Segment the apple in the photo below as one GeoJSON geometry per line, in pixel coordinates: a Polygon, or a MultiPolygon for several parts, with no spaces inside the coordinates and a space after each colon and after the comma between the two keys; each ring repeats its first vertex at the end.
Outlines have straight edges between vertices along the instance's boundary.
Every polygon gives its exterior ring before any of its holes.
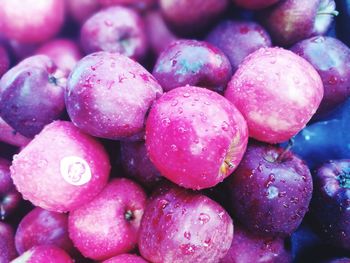
{"type": "Polygon", "coordinates": [[[286,248],[284,239],[280,238],[269,238],[257,236],[253,234],[248,232],[242,228],[236,226],[235,228],[233,241],[229,250],[225,257],[219,263],[262,263],[271,262],[288,263],[292,262],[290,250],[289,252],[286,248]]]}
{"type": "Polygon", "coordinates": [[[235,72],[244,59],[248,55],[261,48],[267,47],[271,47],[271,40],[269,35],[264,28],[255,22],[249,21],[241,21],[225,20],[220,23],[210,32],[206,38],[208,42],[216,46],[223,51],[228,58],[231,64],[233,72],[235,72]]]}
{"type": "Polygon", "coordinates": [[[171,181],[183,187],[198,190],[215,186],[232,173],[239,163],[246,149],[248,135],[246,122],[236,107],[222,96],[210,90],[191,86],[186,86],[171,90],[155,102],[148,116],[146,126],[146,146],[151,160],[162,175],[171,181]]]}
{"type": "Polygon", "coordinates": [[[65,107],[64,102],[64,97],[65,79],[61,72],[49,57],[41,55],[36,55],[22,61],[17,65],[5,73],[0,82],[0,115],[4,121],[8,123],[14,130],[27,137],[32,138],[42,130],[45,125],[50,123],[54,120],[59,118],[64,111],[65,107]]]}
{"type": "Polygon", "coordinates": [[[36,246],[27,251],[17,258],[10,262],[13,263],[66,263],[72,263],[74,262],[70,256],[63,250],[57,247],[53,246],[36,246]]]}
{"type": "Polygon", "coordinates": [[[18,254],[22,254],[33,247],[43,245],[53,245],[61,248],[68,252],[74,252],[73,244],[68,235],[68,215],[54,212],[51,212],[38,207],[36,207],[25,216],[18,225],[15,237],[15,243],[18,254]]]}
{"type": "Polygon", "coordinates": [[[9,262],[17,256],[17,253],[15,248],[14,239],[14,233],[10,225],[7,224],[0,221],[0,263],[7,263],[9,262]]]}
{"type": "Polygon", "coordinates": [[[162,88],[156,81],[152,75],[136,62],[123,55],[116,53],[98,52],[89,55],[80,60],[68,78],[67,89],[65,93],[65,100],[68,113],[73,123],[83,131],[97,137],[112,139],[119,139],[134,136],[144,132],[145,117],[153,101],[162,94],[162,88]]]}
{"type": "Polygon", "coordinates": [[[249,129],[249,136],[260,141],[275,143],[286,141],[303,129],[316,111],[323,97],[323,85],[320,76],[310,63],[292,52],[281,48],[276,47],[274,48],[262,48],[246,57],[232,78],[225,92],[225,97],[233,103],[246,119],[249,129]]]}
{"type": "Polygon", "coordinates": [[[291,152],[285,149],[261,143],[251,143],[248,147],[243,159],[232,176],[228,180],[231,202],[233,211],[232,212],[241,224],[249,231],[258,235],[270,237],[285,237],[292,234],[299,226],[308,210],[313,188],[312,179],[309,169],[305,163],[291,152]]]}
{"type": "Polygon", "coordinates": [[[129,252],[134,249],[137,243],[140,225],[146,204],[146,195],[141,187],[132,181],[124,178],[119,178],[111,181],[95,199],[83,206],[69,213],[69,219],[68,223],[69,235],[73,242],[75,247],[86,257],[96,260],[105,260],[117,255],[129,252]]]}
{"type": "Polygon", "coordinates": [[[304,39],[317,35],[322,35],[326,33],[330,27],[334,17],[338,14],[334,0],[311,0],[305,1],[285,0],[263,11],[261,15],[261,20],[267,29],[275,43],[282,46],[290,46],[304,39]]]}
{"type": "Polygon", "coordinates": [[[99,3],[104,7],[106,7],[116,5],[126,5],[135,7],[142,10],[153,6],[156,5],[157,1],[158,0],[98,0],[99,3]]]}
{"type": "Polygon", "coordinates": [[[144,258],[154,263],[169,263],[180,262],[184,263],[195,262],[203,262],[210,263],[219,262],[229,250],[233,236],[233,225],[232,220],[225,210],[218,204],[214,201],[203,195],[185,190],[184,189],[167,185],[160,187],[152,197],[147,206],[144,215],[142,219],[139,238],[139,251],[144,258]]]}
{"type": "Polygon", "coordinates": [[[99,51],[116,52],[138,60],[144,57],[144,56],[147,51],[147,40],[144,28],[145,27],[144,22],[137,12],[129,8],[119,6],[115,6],[100,11],[91,16],[83,25],[81,29],[81,44],[84,50],[87,54],[99,51]]]}
{"type": "Polygon", "coordinates": [[[12,214],[19,205],[21,200],[22,200],[21,196],[16,189],[11,178],[10,173],[10,162],[4,159],[0,158],[0,220],[3,220],[8,217],[8,215],[12,214]]]}
{"type": "Polygon", "coordinates": [[[237,6],[242,7],[247,9],[256,10],[265,8],[275,4],[281,0],[233,0],[233,1],[237,6]]]}
{"type": "Polygon", "coordinates": [[[9,69],[10,63],[10,59],[8,53],[5,48],[1,45],[0,46],[0,77],[9,69]]]}
{"type": "Polygon", "coordinates": [[[93,14],[99,10],[100,6],[98,0],[65,0],[65,4],[66,6],[67,12],[74,20],[80,24],[82,24],[93,14]]]}
{"type": "Polygon", "coordinates": [[[221,93],[224,91],[232,75],[230,62],[229,61],[222,51],[210,44],[203,41],[191,40],[178,40],[180,41],[173,42],[159,55],[153,70],[153,76],[158,80],[164,91],[169,91],[175,88],[187,85],[205,87],[221,93]]]}
{"type": "Polygon", "coordinates": [[[92,200],[103,188],[106,184],[108,180],[110,169],[110,165],[108,156],[101,144],[98,141],[82,132],[71,123],[66,121],[55,121],[44,128],[42,132],[35,137],[19,154],[14,156],[11,168],[11,176],[19,192],[23,195],[24,199],[28,200],[35,205],[47,210],[57,212],[64,212],[76,209],[86,203],[92,200]]]}
{"type": "Polygon", "coordinates": [[[69,39],[65,39],[61,38],[63,39],[58,39],[52,40],[43,44],[36,52],[36,54],[41,54],[50,57],[60,70],[64,72],[67,77],[77,63],[82,57],[82,55],[79,46],[73,41],[69,39]]]}
{"type": "Polygon", "coordinates": [[[341,104],[350,96],[350,48],[337,39],[330,37],[316,36],[299,42],[292,47],[291,50],[311,63],[320,75],[323,82],[324,90],[324,97],[316,114],[315,117],[322,117],[341,104]]]}
{"type": "Polygon", "coordinates": [[[65,11],[64,0],[2,0],[0,8],[0,30],[4,35],[10,39],[16,40],[23,43],[35,43],[44,42],[58,33],[62,26],[64,21],[65,11]]]}
{"type": "Polygon", "coordinates": [[[314,194],[311,206],[311,215],[323,238],[329,243],[348,250],[350,249],[350,202],[348,197],[350,194],[350,186],[349,182],[350,174],[350,159],[342,159],[340,160],[334,160],[327,162],[320,166],[314,174],[314,194]]]}
{"type": "Polygon", "coordinates": [[[103,263],[148,263],[144,259],[138,256],[131,254],[122,254],[117,256],[116,256],[107,260],[102,262],[103,263]]]}
{"type": "Polygon", "coordinates": [[[21,147],[26,145],[29,143],[30,139],[22,135],[17,132],[0,117],[0,141],[15,146],[21,147]]]}

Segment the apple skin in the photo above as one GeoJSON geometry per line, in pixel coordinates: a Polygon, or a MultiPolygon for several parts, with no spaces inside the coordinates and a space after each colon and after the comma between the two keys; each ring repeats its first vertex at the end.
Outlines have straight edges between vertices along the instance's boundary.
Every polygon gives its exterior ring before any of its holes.
{"type": "Polygon", "coordinates": [[[207,42],[194,40],[179,40],[172,43],[159,55],[153,71],[153,76],[158,80],[164,91],[169,91],[175,88],[187,85],[209,88],[210,89],[222,93],[225,89],[232,76],[231,66],[229,60],[222,51],[207,42]]]}
{"type": "Polygon", "coordinates": [[[0,220],[3,220],[13,213],[18,207],[22,199],[20,194],[16,189],[11,178],[10,171],[10,167],[11,163],[8,161],[4,159],[0,158],[0,220]]]}
{"type": "Polygon", "coordinates": [[[69,39],[56,39],[45,43],[36,51],[36,54],[40,54],[45,55],[51,58],[60,70],[64,72],[67,77],[69,74],[77,63],[82,57],[82,54],[78,45],[73,41],[69,39]]]}
{"type": "Polygon", "coordinates": [[[64,21],[65,11],[64,1],[60,0],[3,0],[0,9],[0,30],[4,35],[10,39],[16,40],[23,43],[35,43],[44,42],[58,33],[64,21]]]}
{"type": "Polygon", "coordinates": [[[141,10],[149,8],[157,4],[157,0],[98,0],[98,2],[103,6],[101,7],[106,7],[116,5],[125,5],[134,7],[141,10]]]}
{"type": "Polygon", "coordinates": [[[281,0],[233,0],[234,4],[238,5],[237,6],[245,8],[251,10],[257,10],[269,7],[270,6],[275,4],[281,0]]]}
{"type": "Polygon", "coordinates": [[[146,146],[151,160],[162,175],[171,181],[183,187],[198,190],[215,186],[234,171],[245,151],[248,137],[247,126],[243,117],[233,104],[217,93],[203,88],[186,86],[171,90],[156,101],[150,111],[146,125],[146,146]]]}
{"type": "Polygon", "coordinates": [[[303,129],[316,111],[323,97],[323,85],[320,76],[310,63],[292,52],[281,48],[262,48],[246,57],[241,65],[232,78],[225,92],[225,97],[233,103],[243,115],[247,122],[249,129],[249,136],[260,141],[275,143],[286,141],[303,129]]]}
{"type": "Polygon", "coordinates": [[[197,33],[210,25],[225,11],[228,6],[229,2],[228,0],[208,0],[204,1],[200,0],[160,0],[159,2],[160,8],[165,19],[170,26],[174,30],[179,34],[188,35],[192,33],[197,33]]]}
{"type": "Polygon", "coordinates": [[[265,262],[274,263],[292,263],[291,253],[286,249],[284,244],[284,240],[280,238],[269,238],[257,236],[250,233],[244,230],[243,228],[235,226],[234,237],[230,248],[224,259],[221,260],[220,263],[267,263],[265,262]]]}
{"type": "Polygon", "coordinates": [[[63,250],[60,248],[53,246],[36,246],[27,251],[17,258],[10,262],[13,263],[72,263],[74,262],[70,256],[63,250]]]}
{"type": "Polygon", "coordinates": [[[19,154],[14,156],[12,165],[10,168],[13,181],[19,191],[25,199],[30,201],[35,205],[47,210],[57,212],[65,212],[75,209],[92,200],[103,188],[106,184],[108,180],[110,169],[110,165],[108,156],[103,147],[98,141],[82,132],[71,123],[66,121],[55,121],[45,127],[43,131],[34,138],[19,154]]]}
{"type": "Polygon", "coordinates": [[[276,45],[284,46],[290,46],[304,39],[317,35],[324,35],[328,30],[333,20],[333,13],[336,9],[334,0],[311,0],[305,1],[285,0],[263,11],[261,15],[261,22],[266,27],[276,45]]]}
{"type": "Polygon", "coordinates": [[[150,11],[146,13],[144,18],[145,20],[146,31],[150,47],[157,56],[171,43],[176,40],[178,40],[178,38],[168,27],[164,20],[160,11],[156,10],[154,11],[150,11]]]}
{"type": "Polygon", "coordinates": [[[0,45],[0,77],[9,69],[10,65],[10,59],[8,53],[4,47],[0,45]]]}
{"type": "Polygon", "coordinates": [[[257,23],[249,21],[239,21],[225,20],[218,24],[208,35],[206,39],[208,42],[216,46],[223,51],[228,58],[231,64],[233,72],[235,72],[239,66],[247,56],[260,48],[271,47],[271,40],[269,35],[264,28],[257,23]]]}
{"type": "Polygon", "coordinates": [[[54,63],[49,57],[41,55],[36,55],[22,61],[17,65],[5,73],[0,82],[0,114],[3,120],[9,124],[12,128],[27,137],[32,138],[42,130],[45,125],[60,117],[65,108],[64,101],[64,97],[65,79],[54,63]]]}
{"type": "Polygon", "coordinates": [[[139,251],[144,258],[154,263],[176,263],[201,262],[212,263],[217,262],[224,257],[229,249],[233,236],[233,225],[232,220],[228,214],[218,203],[203,195],[196,193],[171,185],[163,185],[158,188],[149,201],[142,219],[139,238],[139,251]]]}
{"type": "Polygon", "coordinates": [[[132,254],[123,254],[116,256],[107,260],[102,262],[103,263],[148,263],[143,258],[132,254]]]}
{"type": "Polygon", "coordinates": [[[1,118],[0,119],[0,141],[4,142],[11,145],[19,147],[22,147],[26,145],[30,142],[30,139],[22,135],[17,132],[1,118]]]}
{"type": "Polygon", "coordinates": [[[127,176],[139,182],[147,188],[151,188],[155,186],[162,178],[160,172],[156,168],[149,158],[147,152],[144,140],[139,142],[121,142],[121,163],[125,172],[127,176]]]}
{"type": "Polygon", "coordinates": [[[107,185],[99,195],[89,203],[70,213],[68,223],[69,234],[76,248],[86,257],[96,260],[105,260],[110,258],[119,254],[130,252],[136,246],[138,238],[140,225],[146,204],[147,197],[142,188],[132,181],[124,178],[114,179],[110,182],[107,185]]]}
{"type": "Polygon", "coordinates": [[[319,108],[314,118],[318,117],[322,117],[347,100],[350,96],[350,48],[335,38],[331,37],[316,36],[297,43],[290,50],[307,60],[318,72],[323,82],[324,90],[324,96],[319,108]]]}
{"type": "Polygon", "coordinates": [[[68,14],[72,17],[74,21],[78,22],[79,24],[83,24],[90,16],[99,10],[100,6],[98,0],[65,0],[65,4],[67,9],[68,14]]]}
{"type": "Polygon", "coordinates": [[[33,247],[43,245],[53,245],[61,248],[68,252],[74,252],[73,244],[68,235],[68,215],[66,214],[51,212],[38,207],[36,207],[31,211],[23,218],[18,226],[15,237],[15,242],[16,248],[18,253],[21,254],[33,247]]]}
{"type": "Polygon", "coordinates": [[[83,25],[81,29],[81,44],[84,50],[87,54],[99,51],[107,51],[112,53],[117,52],[129,57],[139,60],[144,57],[147,51],[147,38],[145,34],[145,27],[144,22],[137,12],[130,8],[119,6],[114,6],[100,11],[91,16],[83,25]]]}
{"type": "Polygon", "coordinates": [[[17,253],[15,248],[14,237],[14,233],[10,225],[7,224],[0,221],[0,263],[7,263],[9,262],[17,256],[17,253]]]}
{"type": "Polygon", "coordinates": [[[350,201],[349,197],[350,193],[349,187],[350,169],[350,159],[329,161],[318,168],[314,175],[314,194],[311,206],[311,215],[318,228],[319,231],[324,239],[330,244],[349,250],[350,248],[350,210],[349,205],[350,201]]]}
{"type": "Polygon", "coordinates": [[[298,227],[302,221],[308,209],[312,194],[313,187],[311,174],[306,164],[291,152],[284,149],[270,145],[259,143],[251,143],[248,147],[246,152],[241,162],[232,176],[229,178],[228,182],[233,213],[241,224],[249,231],[256,234],[269,237],[284,237],[293,233],[298,227]]]}
{"type": "Polygon", "coordinates": [[[154,100],[162,94],[162,88],[156,81],[152,75],[136,62],[120,54],[104,52],[98,52],[89,55],[80,60],[68,79],[65,97],[66,105],[68,113],[73,123],[82,130],[94,136],[110,139],[119,139],[134,136],[144,132],[144,126],[146,114],[154,100]]]}

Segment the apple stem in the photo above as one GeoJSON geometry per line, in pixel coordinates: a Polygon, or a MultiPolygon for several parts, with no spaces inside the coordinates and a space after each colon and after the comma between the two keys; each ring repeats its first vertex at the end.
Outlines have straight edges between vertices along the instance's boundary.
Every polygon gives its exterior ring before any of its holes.
{"type": "Polygon", "coordinates": [[[292,139],[289,139],[288,144],[282,153],[277,157],[276,161],[279,162],[282,160],[286,153],[290,151],[294,144],[294,138],[290,138],[292,139]]]}
{"type": "Polygon", "coordinates": [[[125,215],[124,215],[126,220],[128,221],[132,221],[134,219],[133,212],[131,210],[127,210],[125,213],[125,215]]]}
{"type": "Polygon", "coordinates": [[[338,16],[339,14],[340,13],[336,10],[335,10],[328,12],[324,12],[322,11],[317,13],[317,15],[327,15],[338,16]]]}
{"type": "Polygon", "coordinates": [[[234,167],[234,164],[232,162],[225,160],[225,164],[231,169],[235,168],[234,167]]]}

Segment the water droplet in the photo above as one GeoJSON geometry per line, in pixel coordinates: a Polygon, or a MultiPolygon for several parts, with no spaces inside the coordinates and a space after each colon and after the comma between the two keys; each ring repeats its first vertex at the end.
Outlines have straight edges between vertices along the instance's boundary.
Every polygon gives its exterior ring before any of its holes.
{"type": "Polygon", "coordinates": [[[163,199],[162,198],[159,202],[159,206],[161,209],[165,209],[169,203],[167,200],[163,199]]]}
{"type": "Polygon", "coordinates": [[[208,238],[204,240],[204,247],[208,247],[209,246],[211,242],[211,238],[208,238]]]}
{"type": "Polygon", "coordinates": [[[188,244],[184,244],[180,246],[180,251],[181,249],[182,254],[186,255],[190,255],[194,253],[196,248],[194,245],[188,244]]]}
{"type": "Polygon", "coordinates": [[[184,92],[186,93],[183,93],[183,97],[187,98],[191,96],[190,95],[188,92],[184,92]]]}
{"type": "Polygon", "coordinates": [[[173,143],[170,147],[173,152],[174,150],[174,152],[178,150],[176,145],[174,144],[173,143]]]}
{"type": "Polygon", "coordinates": [[[329,80],[328,81],[328,82],[330,85],[334,85],[338,83],[338,78],[335,76],[331,76],[329,80]]]}
{"type": "Polygon", "coordinates": [[[184,232],[184,237],[189,240],[191,239],[191,233],[189,232],[184,232]]]}
{"type": "Polygon", "coordinates": [[[163,127],[168,127],[169,126],[171,121],[170,120],[169,118],[164,118],[163,120],[162,118],[162,122],[161,120],[163,127]]]}
{"type": "Polygon", "coordinates": [[[201,224],[205,224],[210,221],[210,216],[208,214],[204,213],[200,213],[199,218],[198,218],[201,224]]]}
{"type": "Polygon", "coordinates": [[[178,100],[174,100],[171,104],[171,106],[176,106],[178,104],[178,100]]]}
{"type": "Polygon", "coordinates": [[[224,121],[221,126],[222,130],[224,131],[228,131],[229,129],[229,124],[225,121],[224,121]]]}
{"type": "Polygon", "coordinates": [[[267,189],[267,193],[266,194],[268,199],[273,199],[278,196],[279,191],[277,187],[273,186],[271,186],[267,189]]]}

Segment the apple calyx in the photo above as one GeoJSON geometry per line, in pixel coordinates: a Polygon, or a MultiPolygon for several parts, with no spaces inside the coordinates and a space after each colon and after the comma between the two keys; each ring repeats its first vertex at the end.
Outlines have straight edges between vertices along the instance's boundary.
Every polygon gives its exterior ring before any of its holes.
{"type": "Polygon", "coordinates": [[[271,163],[277,162],[279,163],[283,161],[286,155],[287,154],[289,153],[294,144],[294,140],[292,137],[288,142],[288,144],[283,151],[279,154],[275,152],[269,151],[264,157],[265,160],[271,163]]]}
{"type": "Polygon", "coordinates": [[[126,210],[124,215],[125,219],[129,222],[135,219],[133,212],[130,210],[126,210]]]}
{"type": "Polygon", "coordinates": [[[347,169],[343,169],[340,171],[338,171],[337,180],[339,183],[340,187],[348,189],[350,188],[350,167],[347,169]]]}

